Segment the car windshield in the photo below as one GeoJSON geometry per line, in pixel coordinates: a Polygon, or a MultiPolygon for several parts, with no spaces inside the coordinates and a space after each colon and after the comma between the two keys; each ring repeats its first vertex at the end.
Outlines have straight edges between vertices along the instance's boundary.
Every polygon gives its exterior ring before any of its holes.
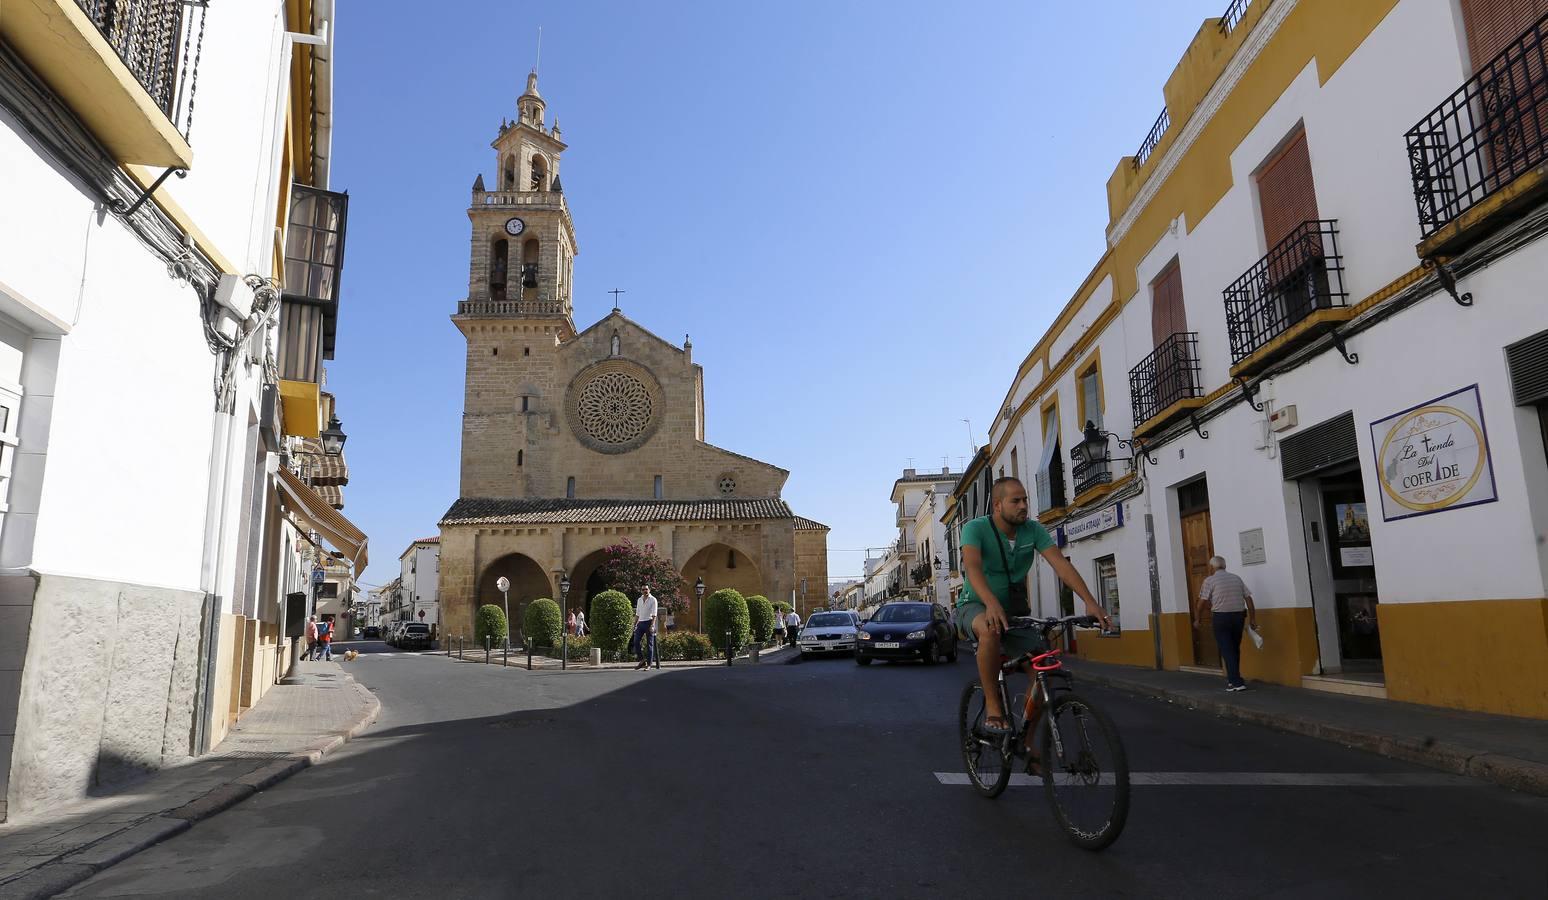
{"type": "Polygon", "coordinates": [[[807,622],[807,627],[830,627],[853,626],[853,620],[846,614],[829,613],[813,615],[807,622]]]}
{"type": "Polygon", "coordinates": [[[930,604],[897,604],[884,606],[875,615],[871,621],[883,623],[896,622],[918,622],[929,621],[931,617],[930,604]]]}
{"type": "Polygon", "coordinates": [[[417,624],[407,626],[406,630],[418,632],[428,631],[429,625],[417,624]]]}

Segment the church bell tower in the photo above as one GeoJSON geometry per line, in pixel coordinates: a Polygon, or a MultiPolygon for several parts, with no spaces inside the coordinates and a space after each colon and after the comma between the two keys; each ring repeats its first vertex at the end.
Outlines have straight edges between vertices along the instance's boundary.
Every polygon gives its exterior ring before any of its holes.
{"type": "Polygon", "coordinates": [[[486,315],[572,318],[572,269],[576,246],[574,229],[560,181],[560,160],[565,148],[559,126],[546,126],[546,105],[539,91],[535,71],[527,76],[526,89],[518,100],[516,121],[503,120],[492,146],[496,153],[496,182],[490,190],[481,173],[474,184],[469,216],[472,222],[472,247],[467,301],[459,306],[459,315],[486,315]]]}
{"type": "Polygon", "coordinates": [[[493,185],[481,173],[474,182],[470,207],[471,239],[468,292],[451,319],[468,341],[462,435],[461,495],[465,497],[526,497],[554,479],[556,462],[546,450],[556,425],[559,347],[574,336],[572,280],[575,232],[560,180],[560,160],[565,148],[557,122],[549,128],[535,70],[518,101],[516,120],[503,120],[491,145],[497,155],[493,185]]]}

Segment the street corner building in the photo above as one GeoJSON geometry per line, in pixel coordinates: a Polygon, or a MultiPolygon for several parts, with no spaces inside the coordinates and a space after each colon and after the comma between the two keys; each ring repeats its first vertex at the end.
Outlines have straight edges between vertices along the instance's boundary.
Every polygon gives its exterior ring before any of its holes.
{"type": "Polygon", "coordinates": [[[459,302],[453,321],[467,340],[460,495],[440,522],[440,596],[443,633],[470,635],[477,606],[504,602],[496,581],[508,577],[512,614],[535,598],[561,599],[560,579],[567,574],[575,597],[584,601],[602,589],[597,573],[607,547],[624,541],[650,542],[680,571],[690,607],[677,621],[692,629],[700,619],[693,587],[700,578],[709,592],[723,588],[816,606],[827,596],[826,526],[795,515],[780,496],[788,471],[717,447],[705,441],[704,370],[693,362],[691,341],[676,346],[652,333],[617,309],[579,333],[572,320],[571,267],[579,246],[559,173],[564,145],[558,125],[549,126],[535,75],[530,75],[514,121],[503,122],[495,137],[496,181],[491,191],[480,174],[474,183],[471,202],[472,246],[467,300],[459,302]]]}
{"type": "Polygon", "coordinates": [[[343,438],[322,368],[335,343],[347,197],[329,189],[333,0],[197,3],[164,0],[6,0],[0,13],[0,396],[0,820],[17,821],[209,751],[280,676],[315,573],[342,578],[366,564],[366,537],[343,516],[343,438]]]}
{"type": "MultiPolygon", "coordinates": [[[[956,536],[965,520],[987,512],[991,480],[1005,474],[1025,479],[1038,515],[1120,625],[1114,634],[1079,638],[1079,655],[1115,663],[1219,671],[1208,609],[1195,628],[1189,610],[1216,554],[1253,590],[1265,645],[1242,650],[1247,678],[1313,689],[1527,717],[1548,718],[1548,300],[1548,1],[1234,0],[1221,18],[1205,21],[1163,90],[1165,105],[1154,123],[1136,123],[1137,152],[1120,160],[1108,182],[1107,250],[1013,375],[987,443],[958,482],[945,518],[956,536]]],[[[1073,612],[1073,598],[1040,566],[1031,593],[1043,613],[1073,612]]],[[[950,563],[953,590],[962,582],[953,539],[950,563]]]]}

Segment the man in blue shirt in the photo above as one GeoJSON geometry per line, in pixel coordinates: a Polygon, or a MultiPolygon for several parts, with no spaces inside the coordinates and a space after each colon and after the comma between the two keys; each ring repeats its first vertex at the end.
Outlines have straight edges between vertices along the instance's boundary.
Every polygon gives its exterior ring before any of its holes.
{"type": "Polygon", "coordinates": [[[955,616],[959,631],[973,634],[978,642],[977,662],[985,701],[985,731],[1003,734],[1010,726],[996,686],[1002,651],[1013,658],[1023,652],[1042,652],[1040,633],[1025,629],[1005,633],[1009,617],[1031,615],[1027,594],[1027,578],[1039,553],[1047,560],[1060,580],[1085,601],[1086,614],[1100,619],[1104,631],[1111,629],[1111,621],[1073,565],[1060,553],[1053,538],[1037,521],[1029,521],[1028,494],[1019,479],[1004,476],[994,481],[991,490],[991,514],[965,523],[961,535],[961,555],[966,580],[957,600],[955,616]]]}

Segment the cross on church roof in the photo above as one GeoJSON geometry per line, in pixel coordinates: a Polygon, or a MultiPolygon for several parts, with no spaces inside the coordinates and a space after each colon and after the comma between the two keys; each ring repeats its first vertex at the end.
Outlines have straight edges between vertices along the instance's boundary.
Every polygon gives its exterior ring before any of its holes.
{"type": "Polygon", "coordinates": [[[608,292],[614,295],[614,301],[613,312],[619,312],[618,295],[628,292],[626,290],[614,289],[608,292]]]}

